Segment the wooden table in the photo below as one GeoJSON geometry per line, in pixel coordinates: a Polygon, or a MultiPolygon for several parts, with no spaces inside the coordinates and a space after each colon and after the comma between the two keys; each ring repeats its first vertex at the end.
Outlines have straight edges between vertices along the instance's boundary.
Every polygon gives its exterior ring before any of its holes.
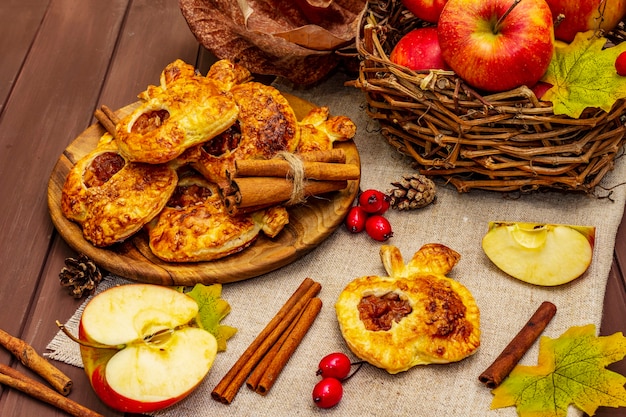
{"type": "MultiPolygon", "coordinates": [[[[55,318],[63,322],[69,318],[82,301],[71,298],[59,284],[58,276],[66,258],[75,254],[56,233],[48,215],[46,192],[49,175],[56,161],[67,145],[93,122],[93,111],[103,104],[116,109],[136,100],[136,94],[157,81],[162,68],[178,57],[206,72],[211,58],[191,34],[175,0],[2,0],[0,4],[0,49],[2,56],[0,67],[0,211],[0,229],[5,237],[0,244],[1,285],[0,298],[0,328],[25,340],[41,353],[58,329],[53,325],[55,318]]],[[[601,334],[609,334],[626,330],[626,293],[624,275],[626,264],[626,221],[618,231],[613,267],[609,277],[601,334]]],[[[1,386],[0,416],[65,415],[60,411],[30,398],[17,391],[1,386]]],[[[54,362],[75,381],[70,398],[107,416],[119,415],[104,406],[95,396],[82,369],[54,362]]],[[[4,350],[0,350],[0,361],[28,374],[33,375],[4,350]]],[[[600,409],[596,416],[623,416],[624,409],[600,409]]],[[[626,365],[623,360],[612,368],[626,375],[626,365]]]]}

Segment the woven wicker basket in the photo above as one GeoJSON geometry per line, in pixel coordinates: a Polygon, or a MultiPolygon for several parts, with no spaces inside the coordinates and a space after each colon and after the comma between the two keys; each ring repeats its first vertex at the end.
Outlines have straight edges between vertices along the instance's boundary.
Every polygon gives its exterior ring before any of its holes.
{"type": "Polygon", "coordinates": [[[368,115],[380,123],[384,137],[400,152],[413,158],[415,168],[424,175],[443,177],[461,192],[479,189],[508,192],[546,189],[591,192],[613,166],[624,142],[626,100],[618,100],[609,113],[596,109],[588,109],[577,119],[552,113],[551,103],[539,101],[531,90],[525,86],[506,92],[482,96],[464,84],[455,73],[449,71],[415,72],[394,64],[389,59],[390,52],[399,39],[410,30],[427,25],[402,7],[400,0],[370,0],[364,11],[357,38],[357,49],[361,61],[358,79],[351,83],[366,93],[368,115]]]}

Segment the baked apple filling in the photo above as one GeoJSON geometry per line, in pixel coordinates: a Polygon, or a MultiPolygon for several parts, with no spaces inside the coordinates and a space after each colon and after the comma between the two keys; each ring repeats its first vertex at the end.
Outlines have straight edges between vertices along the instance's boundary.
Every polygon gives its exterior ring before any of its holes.
{"type": "Polygon", "coordinates": [[[218,157],[234,150],[238,147],[242,137],[241,126],[238,120],[236,122],[223,132],[207,142],[202,147],[203,150],[210,155],[218,157]]]}
{"type": "Polygon", "coordinates": [[[406,316],[412,312],[412,308],[408,300],[402,299],[398,293],[393,292],[389,292],[381,296],[371,295],[364,296],[358,304],[359,317],[368,331],[386,331],[391,329],[393,322],[398,323],[406,316]]]}
{"type": "Polygon", "coordinates": [[[163,109],[159,109],[145,112],[137,117],[131,128],[131,133],[136,133],[142,135],[146,134],[162,126],[164,122],[168,119],[170,115],[168,111],[163,109]]]}
{"type": "Polygon", "coordinates": [[[168,207],[179,208],[188,207],[193,205],[202,204],[210,197],[213,195],[213,192],[208,188],[197,185],[190,185],[188,186],[177,186],[167,205],[168,207]]]}
{"type": "Polygon", "coordinates": [[[111,177],[122,169],[125,164],[125,160],[118,153],[112,152],[105,152],[95,157],[84,172],[83,182],[87,188],[101,186],[108,181],[111,177]]]}

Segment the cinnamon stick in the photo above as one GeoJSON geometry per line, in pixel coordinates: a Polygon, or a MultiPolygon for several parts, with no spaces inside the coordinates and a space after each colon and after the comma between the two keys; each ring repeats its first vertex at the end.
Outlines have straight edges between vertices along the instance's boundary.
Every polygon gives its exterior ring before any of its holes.
{"type": "MultiPolygon", "coordinates": [[[[236,213],[238,209],[242,208],[258,206],[269,206],[278,204],[289,201],[292,197],[294,186],[293,181],[284,178],[266,177],[245,177],[234,179],[232,185],[236,191],[234,195],[228,196],[226,192],[222,192],[224,203],[228,212],[232,214],[236,213]]],[[[347,181],[305,181],[301,189],[301,196],[306,197],[323,194],[344,189],[348,186],[347,181]]]]}
{"type": "Polygon", "coordinates": [[[14,355],[22,364],[35,372],[48,382],[57,391],[63,395],[67,395],[70,393],[73,383],[71,379],[35,351],[35,349],[26,342],[9,334],[0,328],[0,344],[14,355]]]}
{"type": "MultiPolygon", "coordinates": [[[[245,159],[235,161],[235,177],[278,177],[285,178],[293,175],[293,170],[291,165],[287,160],[276,158],[264,160],[258,159],[245,159]]],[[[360,170],[358,166],[353,164],[335,163],[311,161],[301,161],[304,177],[305,179],[326,180],[334,181],[341,180],[354,180],[360,178],[360,170]]]]}
{"type": "Polygon", "coordinates": [[[101,105],[101,110],[114,125],[118,125],[116,124],[119,123],[120,119],[115,113],[115,112],[105,105],[101,105]]]}
{"type": "Polygon", "coordinates": [[[43,384],[30,378],[16,370],[0,363],[0,383],[18,390],[34,398],[47,403],[76,417],[103,417],[101,414],[89,409],[49,388],[43,384]]]}
{"type": "Polygon", "coordinates": [[[289,325],[305,306],[309,300],[317,295],[321,289],[321,285],[307,277],[249,346],[213,390],[211,396],[215,400],[226,404],[230,404],[250,373],[275,342],[279,339],[281,334],[287,329],[289,325]]]}
{"type": "Polygon", "coordinates": [[[316,297],[309,301],[305,309],[299,319],[295,320],[296,324],[269,364],[258,384],[255,392],[262,395],[266,395],[299,345],[313,323],[320,311],[322,306],[322,300],[316,297]]]}
{"type": "Polygon", "coordinates": [[[505,379],[524,355],[530,348],[554,316],[557,310],[555,305],[547,301],[542,303],[526,324],[511,341],[494,361],[479,377],[479,381],[483,383],[489,388],[495,388],[505,379]]]}
{"type": "Polygon", "coordinates": [[[93,112],[95,117],[105,129],[105,130],[113,136],[115,136],[116,132],[116,127],[114,123],[109,118],[101,109],[97,109],[93,112]]]}
{"type": "Polygon", "coordinates": [[[346,155],[343,149],[339,148],[333,148],[329,150],[310,151],[297,154],[303,161],[314,161],[318,162],[339,163],[346,163],[346,155]]]}
{"type": "Polygon", "coordinates": [[[302,316],[304,309],[290,324],[288,328],[283,332],[277,341],[256,366],[249,376],[246,382],[247,387],[253,391],[257,390],[260,381],[266,371],[274,358],[302,316]]]}

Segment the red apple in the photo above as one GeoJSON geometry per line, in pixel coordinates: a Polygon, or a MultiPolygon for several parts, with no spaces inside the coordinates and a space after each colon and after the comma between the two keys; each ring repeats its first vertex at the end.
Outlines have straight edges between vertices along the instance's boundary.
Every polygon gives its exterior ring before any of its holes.
{"type": "Polygon", "coordinates": [[[444,6],[448,0],[401,0],[404,7],[414,14],[417,17],[427,22],[436,23],[444,6]]]}
{"type": "Polygon", "coordinates": [[[172,405],[184,398],[203,380],[212,365],[217,353],[217,343],[215,337],[205,330],[190,325],[198,314],[198,304],[194,299],[171,288],[148,284],[131,284],[111,288],[92,298],[83,311],[79,326],[79,343],[84,367],[93,388],[100,399],[111,408],[124,412],[141,414],[155,411],[172,405]]]}
{"type": "Polygon", "coordinates": [[[558,23],[555,28],[555,38],[567,42],[573,41],[576,33],[591,30],[601,30],[607,32],[613,30],[617,25],[626,15],[626,0],[546,0],[552,12],[555,20],[561,14],[564,19],[558,23]]]}
{"type": "Polygon", "coordinates": [[[532,86],[543,76],[552,58],[554,49],[554,40],[552,14],[545,0],[449,0],[442,12],[438,24],[439,42],[443,57],[453,70],[470,85],[479,89],[492,92],[506,91],[522,85],[532,86]]]}
{"type": "Polygon", "coordinates": [[[437,29],[433,27],[426,27],[412,30],[402,37],[394,47],[390,55],[390,60],[395,63],[406,67],[413,70],[446,69],[450,69],[443,59],[439,45],[437,29]]]}
{"type": "Polygon", "coordinates": [[[540,81],[531,87],[530,87],[537,99],[541,100],[544,94],[554,86],[552,84],[541,81],[540,81]]]}
{"type": "Polygon", "coordinates": [[[621,52],[616,59],[615,64],[615,68],[617,73],[621,76],[626,76],[626,52],[621,52]]]}

